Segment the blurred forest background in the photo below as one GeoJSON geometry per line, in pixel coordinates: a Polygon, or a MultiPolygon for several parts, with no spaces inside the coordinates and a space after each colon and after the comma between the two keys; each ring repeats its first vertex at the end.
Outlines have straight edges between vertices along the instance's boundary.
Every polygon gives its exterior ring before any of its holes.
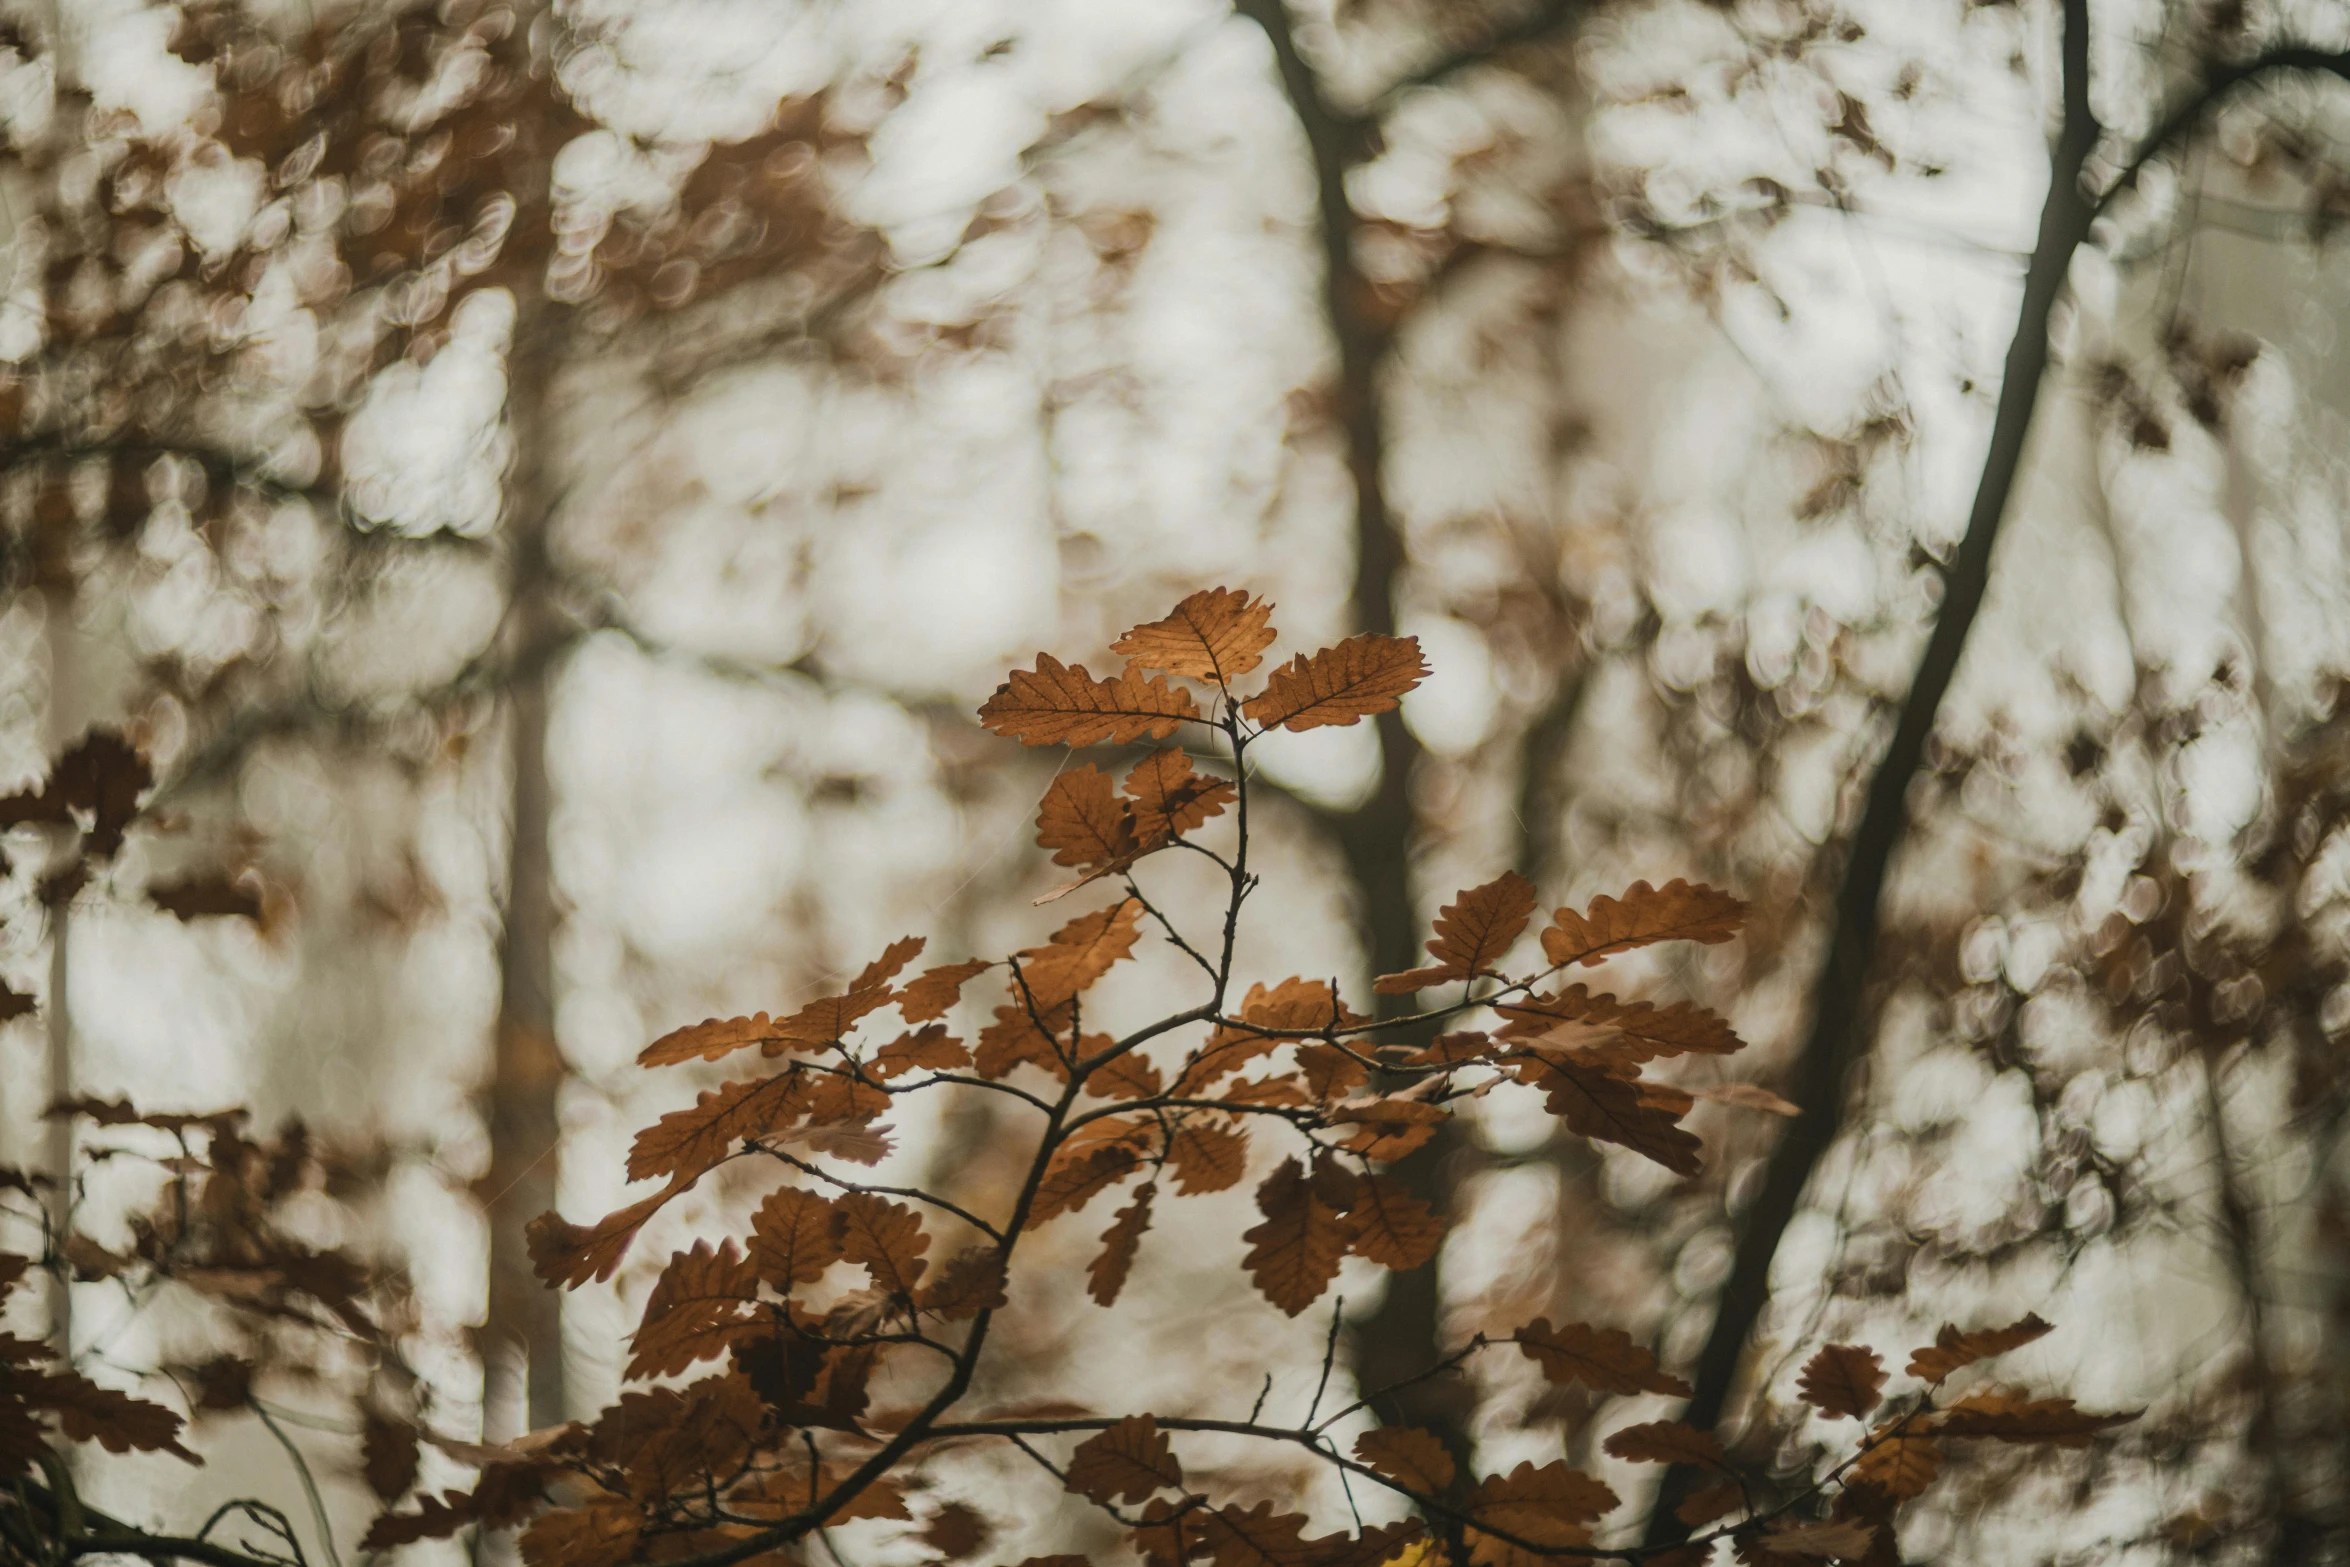
{"type": "MultiPolygon", "coordinates": [[[[31,785],[91,725],[119,727],[154,768],[160,816],[80,881],[37,821],[10,831],[0,1037],[0,1165],[63,1169],[75,1135],[39,1112],[63,1093],[302,1120],[347,1170],[301,1221],[404,1259],[418,1296],[411,1350],[451,1434],[507,1437],[609,1400],[638,1269],[559,1301],[529,1274],[522,1223],[618,1206],[627,1133],[680,1092],[633,1070],[644,1041],[687,1020],[792,1006],[910,930],[942,961],[1037,939],[1030,818],[1059,758],[989,742],[971,711],[1034,648],[1078,661],[1190,589],[1224,582],[1275,599],[1289,650],[1369,629],[1418,635],[1437,673],[1390,718],[1272,746],[1256,977],[1400,970],[1446,895],[1515,867],[1556,903],[1686,874],[1753,901],[1748,937],[1651,976],[1725,1011],[1753,1044],[1736,1073],[1803,1105],[1799,1120],[1713,1112],[1699,1179],[1484,1110],[1412,1175],[1469,1222],[1419,1275],[1347,1278],[1349,1364],[1365,1378],[1532,1311],[1623,1324],[1698,1381],[1700,1422],[1798,1452],[1797,1350],[2037,1310],[2060,1328],[2029,1355],[2085,1404],[2150,1411],[2115,1443],[2059,1463],[1996,1456],[1904,1527],[1911,1560],[2308,1562],[2350,1548],[2350,1061],[2350,572],[2343,218],[2350,6],[2289,0],[586,0],[546,5],[50,0],[0,27],[0,785],[31,785]],[[1915,766],[1878,770],[1939,616],[1956,680],[1910,724],[1915,766]],[[1980,614],[1965,597],[1990,451],[2013,468],[1980,614]]],[[[1319,1327],[1263,1321],[1228,1259],[1171,1253],[1098,1322],[1078,1303],[1040,1365],[1135,1332],[1117,1367],[1147,1399],[1319,1359],[1319,1327]]],[[[1508,1464],[1561,1444],[1632,1497],[1655,1485],[1595,1454],[1594,1410],[1504,1366],[1410,1410],[1508,1464]]],[[[114,1465],[94,1494],[130,1513],[300,1492],[270,1436],[226,1416],[213,1466],[114,1465]]],[[[202,1355],[92,1269],[53,1323],[101,1379],[202,1355]]],[[[901,1126],[911,1169],[983,1168],[986,1123],[901,1126]]],[[[295,1425],[353,1526],[368,1510],[348,1430],[295,1425]]],[[[124,1199],[101,1164],[77,1200],[99,1232],[124,1199]]]]}

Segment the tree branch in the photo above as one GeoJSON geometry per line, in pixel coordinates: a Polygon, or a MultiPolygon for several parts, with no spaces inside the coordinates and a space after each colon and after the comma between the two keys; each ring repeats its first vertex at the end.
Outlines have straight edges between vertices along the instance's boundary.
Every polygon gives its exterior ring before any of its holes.
{"type": "MultiPolygon", "coordinates": [[[[1683,1419],[1706,1430],[1721,1420],[1742,1365],[1747,1342],[1768,1298],[1771,1263],[1814,1171],[1843,1128],[1850,1068],[1862,1052],[1865,990],[1890,863],[1908,828],[1907,794],[1986,591],[1994,544],[2016,479],[2048,358],[2051,315],[2076,250],[2086,240],[2096,209],[2080,178],[2100,133],[2089,106],[2089,0],[2063,0],[2063,119],[2051,154],[2048,190],[2002,381],[1990,443],[1962,543],[1945,575],[1945,597],[1885,754],[1871,778],[1863,813],[1850,844],[1825,960],[1812,989],[1812,1026],[1789,1077],[1789,1095],[1803,1110],[1771,1153],[1762,1187],[1742,1227],[1731,1275],[1719,1295],[1716,1318],[1696,1367],[1695,1391],[1683,1419]]],[[[1685,1537],[1673,1509],[1691,1488],[1693,1471],[1676,1466],[1661,1485],[1646,1535],[1652,1545],[1685,1537]]]]}

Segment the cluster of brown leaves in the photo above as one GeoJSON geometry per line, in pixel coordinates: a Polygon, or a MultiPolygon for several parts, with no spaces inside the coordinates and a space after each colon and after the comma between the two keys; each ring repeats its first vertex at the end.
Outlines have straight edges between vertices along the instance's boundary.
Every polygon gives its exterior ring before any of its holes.
{"type": "MultiPolygon", "coordinates": [[[[390,1503],[363,1543],[369,1549],[523,1523],[522,1555],[537,1567],[786,1560],[809,1533],[853,1519],[903,1519],[946,1561],[974,1556],[992,1535],[986,1518],[927,1489],[934,1457],[973,1442],[1006,1442],[1114,1519],[1149,1567],[1378,1567],[1425,1540],[1452,1561],[1504,1567],[1586,1552],[1619,1498],[1599,1479],[1557,1462],[1473,1477],[1433,1433],[1399,1426],[1364,1431],[1344,1450],[1333,1430],[1369,1408],[1368,1398],[1294,1427],[1173,1412],[969,1411],[995,1321],[1039,1264],[1025,1237],[1120,1192],[1086,1268],[1086,1293],[1107,1307],[1128,1287],[1159,1203],[1252,1187],[1258,1221],[1235,1236],[1234,1261],[1272,1308],[1294,1317],[1325,1297],[1347,1256],[1406,1271],[1434,1257],[1447,1225],[1392,1172],[1471,1097],[1532,1089],[1571,1132],[1691,1174],[1700,1166],[1693,1091],[1644,1073],[1653,1063],[1734,1055],[1742,1041],[1720,1016],[1562,982],[1564,972],[1665,943],[1732,940],[1746,910],[1728,893],[1678,880],[1555,910],[1536,936],[1539,960],[1512,962],[1537,912],[1537,889],[1514,872],[1462,892],[1436,918],[1426,967],[1377,979],[1380,994],[1427,997],[1410,1017],[1374,1022],[1324,979],[1237,982],[1249,873],[1245,750],[1270,732],[1354,722],[1394,707],[1425,672],[1411,640],[1362,636],[1282,665],[1253,697],[1231,691],[1274,639],[1268,604],[1218,588],[1119,638],[1128,665],[1108,681],[1041,655],[981,709],[984,723],[1033,743],[1165,739],[1186,722],[1204,731],[1204,749],[1153,748],[1129,763],[1120,784],[1091,766],[1059,774],[1038,814],[1039,843],[1119,895],[1016,954],[916,968],[924,939],[903,938],[831,993],[790,1008],[678,1027],[642,1051],[648,1068],[728,1062],[730,1078],[641,1130],[626,1163],[648,1194],[589,1225],[543,1215],[530,1234],[539,1273],[556,1287],[609,1279],[648,1220],[722,1167],[748,1159],[779,1178],[736,1234],[698,1237],[659,1268],[628,1341],[630,1390],[598,1417],[484,1448],[385,1417],[368,1429],[367,1474],[390,1503]],[[889,1119],[902,1095],[988,1095],[1029,1117],[1018,1188],[991,1212],[866,1175],[894,1152],[889,1119]],[[1402,1522],[1317,1536],[1307,1516],[1194,1484],[1173,1442],[1188,1429],[1238,1434],[1297,1449],[1399,1495],[1412,1511],[1402,1522]],[[1137,951],[1152,931],[1200,972],[1202,1001],[1120,1032],[1087,1026],[1095,987],[1137,951]],[[1205,855],[1227,878],[1219,941],[1191,942],[1136,878],[1144,857],[1177,846],[1205,855]],[[480,1469],[473,1487],[412,1498],[419,1438],[480,1469]],[[1227,840],[1199,836],[1229,814],[1227,840]]],[[[1995,1390],[1936,1404],[1946,1378],[2048,1331],[2029,1318],[2009,1329],[1945,1333],[1909,1363],[1926,1392],[1885,1415],[1882,1366],[1868,1350],[1830,1345],[1804,1371],[1802,1397],[1827,1415],[1877,1421],[1849,1460],[1791,1497],[1738,1473],[1712,1434],[1664,1420],[1616,1431],[1606,1450],[1628,1461],[1696,1465],[1719,1477],[1683,1510],[1691,1525],[1737,1541],[1744,1561],[1892,1560],[1890,1519],[1940,1472],[1942,1442],[1970,1438],[2077,1445],[2123,1419],[1995,1390]]],[[[1489,1347],[1514,1346],[1549,1382],[1611,1397],[1687,1397],[1690,1387],[1619,1329],[1542,1320],[1474,1341],[1432,1376],[1489,1347]]],[[[345,1311],[360,1281],[320,1282],[326,1259],[249,1249],[202,1275],[264,1306],[345,1311]]],[[[231,1119],[213,1118],[201,1215],[268,1186],[231,1119]]],[[[158,1230],[140,1259],[189,1281],[189,1236],[158,1230]]]]}

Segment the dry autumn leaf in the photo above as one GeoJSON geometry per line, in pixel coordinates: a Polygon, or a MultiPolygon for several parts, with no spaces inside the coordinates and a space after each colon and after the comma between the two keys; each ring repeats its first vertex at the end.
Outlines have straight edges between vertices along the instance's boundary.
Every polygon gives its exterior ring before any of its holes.
{"type": "Polygon", "coordinates": [[[1602,894],[1584,915],[1563,907],[1555,911],[1553,924],[1542,933],[1542,948],[1553,965],[1594,964],[1610,956],[1663,941],[1688,940],[1708,944],[1732,940],[1745,920],[1746,904],[1717,889],[1676,879],[1659,890],[1645,881],[1633,882],[1620,899],[1602,894]]]}
{"type": "Polygon", "coordinates": [[[1489,973],[1525,928],[1535,907],[1534,884],[1513,871],[1492,882],[1464,891],[1441,910],[1426,950],[1438,960],[1437,966],[1379,977],[1374,988],[1381,994],[1408,993],[1440,983],[1462,981],[1489,973]]]}
{"type": "Polygon", "coordinates": [[[1151,1416],[1128,1416],[1078,1444],[1065,1471],[1065,1488],[1099,1502],[1139,1502],[1161,1489],[1181,1490],[1184,1474],[1167,1438],[1151,1416]]]}
{"type": "Polygon", "coordinates": [[[1088,1293],[1100,1306],[1113,1306],[1123,1289],[1136,1257],[1143,1234],[1150,1228],[1155,1187],[1146,1184],[1138,1191],[1133,1202],[1118,1213],[1102,1237],[1103,1249],[1088,1265],[1088,1293]]]}
{"type": "Polygon", "coordinates": [[[1122,788],[1130,803],[1136,837],[1150,844],[1193,830],[1219,814],[1238,797],[1231,781],[1196,772],[1189,757],[1180,750],[1162,749],[1145,758],[1126,774],[1122,788]]]}
{"type": "Polygon", "coordinates": [[[1134,627],[1111,645],[1111,650],[1128,658],[1130,668],[1154,670],[1223,684],[1256,668],[1276,633],[1268,622],[1273,605],[1250,597],[1249,593],[1218,587],[1189,594],[1163,619],[1134,627]]]}
{"type": "Polygon", "coordinates": [[[1066,666],[1040,652],[1034,672],[1016,671],[978,711],[983,727],[1029,746],[1056,744],[1083,746],[1103,743],[1126,744],[1141,738],[1166,739],[1180,722],[1201,716],[1189,691],[1170,686],[1164,678],[1124,674],[1112,680],[1095,680],[1082,665],[1066,666]]]}
{"type": "Polygon", "coordinates": [[[1860,1419],[1876,1406],[1887,1375],[1876,1352],[1858,1346],[1830,1344],[1817,1351],[1806,1364],[1798,1379],[1800,1400],[1833,1417],[1860,1419]]]}
{"type": "Polygon", "coordinates": [[[1947,1323],[1939,1331],[1934,1345],[1915,1351],[1905,1369],[1907,1375],[1935,1383],[1972,1364],[2026,1345],[2053,1331],[2053,1325],[2031,1313],[2006,1328],[1963,1332],[1947,1323]]]}
{"type": "Polygon", "coordinates": [[[1614,1457],[1634,1462],[1687,1465],[1727,1470],[1727,1457],[1719,1439],[1712,1434],[1678,1421],[1658,1421],[1626,1427],[1611,1434],[1603,1443],[1603,1450],[1614,1457]]]}
{"type": "Polygon", "coordinates": [[[1392,709],[1429,674],[1416,638],[1364,633],[1311,655],[1300,654],[1289,664],[1274,670],[1263,693],[1243,704],[1245,715],[1262,729],[1282,728],[1298,732],[1331,725],[1344,726],[1392,709]]]}
{"type": "Polygon", "coordinates": [[[1251,1246],[1243,1265],[1264,1296],[1287,1315],[1295,1317],[1320,1297],[1334,1278],[1352,1237],[1345,1215],[1330,1208],[1315,1193],[1302,1165],[1294,1158],[1285,1160],[1259,1188],[1256,1203],[1265,1220],[1241,1235],[1251,1246]]]}
{"type": "Polygon", "coordinates": [[[1405,1426],[1386,1426],[1368,1430],[1357,1437],[1352,1447],[1356,1456],[1377,1472],[1421,1497],[1441,1497],[1450,1486],[1455,1474],[1455,1462],[1439,1438],[1426,1431],[1405,1426]]]}
{"type": "Polygon", "coordinates": [[[1645,1392],[1685,1398],[1693,1391],[1687,1383],[1663,1371],[1652,1353],[1638,1345],[1620,1330],[1575,1323],[1553,1328],[1547,1318],[1538,1318],[1511,1336],[1528,1358],[1535,1360],[1547,1381],[1559,1386],[1577,1381],[1603,1394],[1628,1395],[1645,1392]]]}

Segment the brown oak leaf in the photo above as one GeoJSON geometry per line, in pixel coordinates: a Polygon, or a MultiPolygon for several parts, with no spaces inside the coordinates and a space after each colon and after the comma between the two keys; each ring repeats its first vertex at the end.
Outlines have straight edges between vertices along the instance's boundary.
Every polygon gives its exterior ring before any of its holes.
{"type": "Polygon", "coordinates": [[[1321,1296],[1335,1277],[1352,1235],[1345,1215],[1332,1209],[1314,1192],[1302,1165],[1293,1157],[1286,1160],[1258,1189],[1257,1205],[1265,1221],[1243,1233],[1242,1239],[1251,1245],[1243,1264],[1263,1295],[1287,1315],[1296,1316],[1321,1296]]]}
{"type": "Polygon", "coordinates": [[[1065,666],[1048,654],[1038,654],[1035,671],[1014,671],[978,711],[982,725],[992,732],[1031,746],[1054,744],[1082,746],[1104,743],[1126,744],[1143,737],[1165,739],[1181,721],[1200,717],[1190,691],[1170,686],[1164,677],[1145,679],[1129,672],[1111,680],[1095,680],[1082,665],[1065,666]]]}
{"type": "Polygon", "coordinates": [[[1257,667],[1264,649],[1275,639],[1268,619],[1274,606],[1243,592],[1220,587],[1188,594],[1165,618],[1129,629],[1110,649],[1127,657],[1131,668],[1156,670],[1222,684],[1257,667]]]}
{"type": "Polygon", "coordinates": [[[1513,871],[1493,881],[1464,891],[1440,911],[1427,951],[1439,961],[1436,966],[1380,977],[1374,986],[1382,995],[1407,993],[1437,984],[1465,980],[1488,973],[1527,926],[1535,905],[1535,885],[1513,871]]]}
{"type": "Polygon", "coordinates": [[[1537,1363],[1547,1381],[1558,1386],[1578,1381],[1598,1392],[1621,1396],[1645,1392],[1688,1398],[1693,1390],[1687,1383],[1663,1371],[1652,1353],[1633,1342],[1623,1330],[1573,1323],[1554,1328],[1547,1318],[1538,1318],[1512,1336],[1523,1352],[1537,1363]]]}
{"type": "Polygon", "coordinates": [[[1078,1444],[1065,1473],[1065,1488],[1099,1503],[1139,1502],[1160,1489],[1182,1489],[1184,1474],[1167,1438],[1150,1415],[1127,1416],[1078,1444]]]}
{"type": "Polygon", "coordinates": [[[1356,1456],[1375,1471],[1421,1497],[1442,1497],[1455,1476],[1455,1462],[1440,1439],[1425,1430],[1400,1425],[1373,1428],[1357,1437],[1352,1447],[1356,1456]]]}
{"type": "Polygon", "coordinates": [[[1983,1359],[2002,1354],[2032,1342],[2053,1331],[2053,1325],[2034,1314],[2028,1314],[2018,1322],[2003,1328],[1965,1332],[1947,1323],[1939,1331],[1934,1345],[1915,1351],[1905,1369],[1908,1376],[1938,1383],[1952,1374],[1983,1359]]]}
{"type": "Polygon", "coordinates": [[[1689,940],[1707,944],[1727,941],[1736,935],[1746,915],[1746,903],[1714,888],[1676,878],[1659,890],[1643,880],[1632,883],[1620,899],[1604,895],[1595,899],[1586,915],[1563,907],[1555,911],[1553,924],[1541,935],[1544,952],[1553,964],[1594,964],[1609,956],[1662,941],[1689,940]]]}
{"type": "Polygon", "coordinates": [[[1138,1252],[1141,1239],[1150,1226],[1155,1187],[1147,1184],[1138,1191],[1133,1202],[1119,1211],[1102,1237],[1103,1249],[1088,1265],[1088,1294],[1099,1304],[1106,1307],[1114,1304],[1124,1287],[1138,1252]]]}
{"type": "Polygon", "coordinates": [[[1820,1349],[1807,1362],[1797,1381],[1801,1401],[1833,1417],[1860,1419],[1876,1406],[1887,1376],[1878,1354],[1860,1346],[1830,1344],[1820,1349]]]}
{"type": "Polygon", "coordinates": [[[1243,705],[1245,715],[1262,729],[1280,727],[1298,732],[1328,725],[1345,726],[1393,708],[1429,674],[1416,638],[1364,633],[1313,654],[1302,654],[1273,671],[1263,692],[1243,705]]]}
{"type": "Polygon", "coordinates": [[[1149,845],[1201,826],[1238,797],[1231,781],[1195,772],[1189,757],[1179,749],[1156,750],[1129,771],[1122,786],[1131,804],[1135,836],[1149,845]]]}
{"type": "Polygon", "coordinates": [[[1727,1470],[1727,1456],[1717,1436],[1679,1421],[1657,1421],[1622,1428],[1605,1439],[1602,1449],[1613,1457],[1634,1462],[1687,1465],[1727,1470]]]}

